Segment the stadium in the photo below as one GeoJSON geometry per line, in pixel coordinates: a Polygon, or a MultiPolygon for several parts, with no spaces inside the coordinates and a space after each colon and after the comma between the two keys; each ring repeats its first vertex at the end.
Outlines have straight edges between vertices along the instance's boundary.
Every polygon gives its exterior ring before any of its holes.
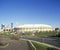
{"type": "Polygon", "coordinates": [[[39,31],[37,32],[44,31],[53,31],[54,29],[52,26],[44,24],[25,24],[23,25],[19,25],[15,26],[14,30],[18,32],[32,32],[39,31]]]}

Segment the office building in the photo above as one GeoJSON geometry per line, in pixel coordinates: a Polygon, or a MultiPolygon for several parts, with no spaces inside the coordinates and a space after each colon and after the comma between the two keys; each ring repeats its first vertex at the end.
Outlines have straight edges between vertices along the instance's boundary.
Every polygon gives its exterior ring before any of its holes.
{"type": "Polygon", "coordinates": [[[13,28],[13,23],[11,23],[11,28],[13,28]]]}
{"type": "Polygon", "coordinates": [[[1,29],[2,29],[6,26],[4,24],[1,24],[1,29]]]}

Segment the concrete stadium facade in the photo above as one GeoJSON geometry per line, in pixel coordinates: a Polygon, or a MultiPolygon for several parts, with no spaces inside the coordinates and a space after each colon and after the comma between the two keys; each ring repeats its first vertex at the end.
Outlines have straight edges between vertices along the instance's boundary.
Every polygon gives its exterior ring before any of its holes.
{"type": "Polygon", "coordinates": [[[54,29],[52,26],[44,24],[25,24],[23,25],[19,25],[14,28],[15,31],[20,32],[32,32],[39,31],[37,32],[44,31],[53,31],[54,29]]]}

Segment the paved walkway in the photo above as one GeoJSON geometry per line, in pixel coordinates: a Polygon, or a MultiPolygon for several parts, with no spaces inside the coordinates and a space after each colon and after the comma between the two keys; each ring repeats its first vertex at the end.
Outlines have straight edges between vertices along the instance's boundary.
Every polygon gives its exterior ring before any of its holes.
{"type": "Polygon", "coordinates": [[[26,41],[20,40],[21,41],[11,40],[7,40],[8,43],[9,41],[9,45],[8,46],[4,48],[0,48],[0,50],[29,50],[29,47],[26,41]]]}

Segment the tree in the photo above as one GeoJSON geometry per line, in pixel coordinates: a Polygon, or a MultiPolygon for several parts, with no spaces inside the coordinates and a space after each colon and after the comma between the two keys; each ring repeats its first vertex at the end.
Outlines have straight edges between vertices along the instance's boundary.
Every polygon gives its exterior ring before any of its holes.
{"type": "Polygon", "coordinates": [[[59,30],[59,28],[55,28],[55,31],[59,30]]]}

